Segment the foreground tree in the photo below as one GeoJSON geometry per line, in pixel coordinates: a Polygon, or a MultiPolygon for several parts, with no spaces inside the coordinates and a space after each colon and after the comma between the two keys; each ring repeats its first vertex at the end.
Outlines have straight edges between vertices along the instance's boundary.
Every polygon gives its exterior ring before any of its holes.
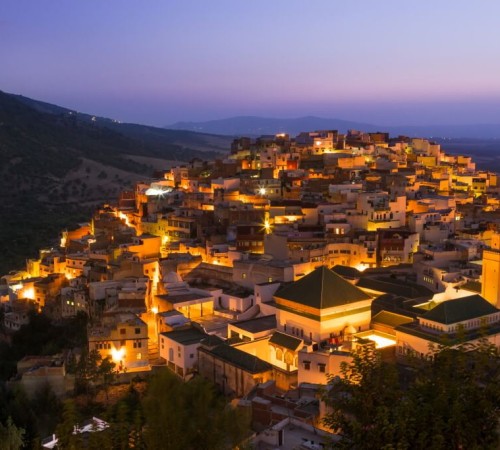
{"type": "Polygon", "coordinates": [[[328,393],[324,396],[333,411],[325,418],[325,424],[341,436],[335,448],[367,449],[497,449],[499,444],[498,427],[500,400],[499,358],[495,348],[484,342],[473,348],[463,347],[452,349],[444,346],[437,348],[432,360],[416,369],[416,375],[407,387],[403,388],[399,380],[396,366],[382,362],[379,354],[373,347],[365,346],[353,357],[352,363],[343,365],[341,377],[330,380],[328,393]]]}
{"type": "Polygon", "coordinates": [[[329,388],[325,398],[332,411],[324,420],[325,424],[342,437],[337,448],[355,448],[376,449],[391,448],[390,443],[398,443],[399,448],[409,448],[407,429],[411,422],[410,408],[398,381],[398,374],[395,366],[382,361],[379,353],[370,343],[359,347],[353,355],[352,363],[342,365],[340,377],[334,377],[329,380],[329,388]]]}
{"type": "Polygon", "coordinates": [[[491,345],[485,339],[475,346],[466,345],[457,348],[441,347],[437,348],[432,362],[422,367],[408,393],[412,406],[416,412],[415,417],[416,433],[414,439],[415,448],[478,449],[498,449],[500,444],[498,431],[500,406],[500,360],[497,348],[491,345]]]}
{"type": "Polygon", "coordinates": [[[245,436],[249,429],[246,417],[226,403],[225,399],[216,392],[213,385],[201,378],[196,378],[185,384],[174,375],[165,371],[155,377],[148,388],[148,392],[143,402],[143,408],[145,423],[144,439],[147,448],[164,450],[184,448],[185,449],[214,450],[234,448],[245,436]]]}
{"type": "Polygon", "coordinates": [[[75,427],[79,422],[79,415],[74,401],[70,399],[66,400],[65,401],[63,406],[62,421],[56,428],[56,434],[59,440],[58,445],[58,449],[69,450],[75,450],[80,449],[82,444],[81,439],[81,435],[73,433],[75,427]]]}
{"type": "Polygon", "coordinates": [[[9,416],[5,424],[0,423],[0,450],[18,450],[23,446],[24,442],[24,437],[25,433],[24,429],[16,427],[9,416]]]}
{"type": "Polygon", "coordinates": [[[103,359],[97,350],[93,350],[89,352],[83,351],[76,368],[75,391],[79,393],[86,393],[89,400],[95,392],[95,385],[102,384],[106,393],[106,397],[108,396],[109,386],[113,383],[116,378],[116,364],[112,361],[110,357],[103,359]]]}

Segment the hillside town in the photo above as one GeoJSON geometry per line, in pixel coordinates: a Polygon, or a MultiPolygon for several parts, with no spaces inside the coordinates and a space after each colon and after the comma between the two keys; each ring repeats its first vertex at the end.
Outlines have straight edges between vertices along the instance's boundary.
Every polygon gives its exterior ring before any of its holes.
{"type": "MultiPolygon", "coordinates": [[[[225,396],[250,412],[255,444],[263,448],[296,448],[322,449],[321,438],[330,432],[322,421],[328,409],[320,394],[359,348],[370,344],[381,350],[383,357],[403,366],[432,357],[432,348],[446,341],[449,346],[477,342],[486,334],[488,342],[500,347],[500,183],[496,173],[478,169],[470,156],[445,153],[439,145],[425,139],[351,130],[344,135],[332,129],[290,135],[284,134],[235,139],[226,157],[211,161],[195,159],[155,174],[153,179],[137,182],[133,190],[122,192],[116,203],[100,206],[89,222],[61,232],[59,245],[40,250],[38,258],[28,260],[24,269],[4,274],[0,288],[4,334],[11,337],[30,321],[30,308],[43,313],[55,323],[85,313],[89,318],[87,347],[114,361],[118,379],[127,383],[132,377],[166,369],[185,381],[199,376],[212,381],[225,396]]],[[[26,356],[18,362],[17,380],[29,394],[47,382],[60,398],[72,394],[73,384],[66,370],[69,354],[26,356]]]]}

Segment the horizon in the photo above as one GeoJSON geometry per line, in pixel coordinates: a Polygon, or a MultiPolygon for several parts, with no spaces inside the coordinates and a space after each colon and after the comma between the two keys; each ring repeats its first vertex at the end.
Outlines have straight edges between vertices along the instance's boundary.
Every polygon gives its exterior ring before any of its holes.
{"type": "Polygon", "coordinates": [[[500,53],[495,21],[500,13],[500,4],[447,0],[431,6],[402,4],[393,0],[378,4],[363,0],[340,4],[318,0],[313,6],[298,1],[254,2],[240,5],[226,0],[213,4],[192,0],[177,4],[140,5],[131,1],[86,2],[69,5],[57,1],[43,4],[26,0],[5,0],[0,7],[0,53],[4,68],[0,75],[0,89],[64,107],[122,121],[162,127],[183,121],[193,122],[218,120],[240,116],[253,116],[279,119],[311,116],[389,126],[500,124],[500,61],[492,56],[500,53]]]}

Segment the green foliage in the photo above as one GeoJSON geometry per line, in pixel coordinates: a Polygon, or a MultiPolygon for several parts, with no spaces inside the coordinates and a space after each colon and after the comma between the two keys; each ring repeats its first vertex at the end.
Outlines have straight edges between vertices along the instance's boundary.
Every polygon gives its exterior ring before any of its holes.
{"type": "Polygon", "coordinates": [[[165,371],[158,375],[152,380],[143,403],[143,407],[145,423],[144,440],[148,449],[198,449],[202,450],[232,448],[243,439],[248,430],[247,418],[227,405],[225,399],[219,396],[212,385],[201,378],[196,378],[185,384],[172,374],[165,371]]]}
{"type": "Polygon", "coordinates": [[[98,351],[95,349],[89,352],[85,350],[81,354],[79,362],[76,366],[75,391],[78,393],[86,393],[89,399],[95,394],[95,387],[102,384],[106,391],[106,396],[108,393],[108,389],[111,383],[112,384],[116,377],[115,363],[108,357],[103,359],[98,351]]]}
{"type": "Polygon", "coordinates": [[[395,366],[383,362],[378,351],[370,343],[359,347],[358,351],[353,354],[353,361],[349,364],[343,363],[341,370],[341,377],[330,380],[330,390],[326,400],[334,410],[325,420],[325,424],[344,437],[341,444],[344,448],[356,448],[362,443],[366,449],[378,449],[391,442],[406,442],[405,437],[402,433],[406,424],[409,420],[409,409],[398,381],[398,374],[395,366]]]}
{"type": "Polygon", "coordinates": [[[56,396],[49,384],[45,384],[36,392],[35,396],[31,399],[30,404],[31,409],[36,420],[36,434],[41,437],[49,436],[53,431],[58,423],[62,413],[63,406],[61,401],[56,396]]]}
{"type": "Polygon", "coordinates": [[[76,450],[82,448],[81,435],[79,434],[73,434],[74,428],[79,422],[80,418],[75,404],[73,400],[69,399],[64,402],[62,417],[62,422],[56,427],[56,434],[59,440],[58,443],[58,448],[64,450],[76,450]]]}
{"type": "Polygon", "coordinates": [[[9,389],[5,389],[2,384],[0,391],[0,422],[5,423],[10,416],[17,428],[25,430],[23,436],[25,443],[31,443],[52,433],[56,425],[60,422],[60,418],[62,410],[61,402],[56,398],[51,388],[47,385],[42,387],[31,400],[20,386],[15,386],[9,389]]]}
{"type": "Polygon", "coordinates": [[[24,439],[25,431],[21,428],[16,427],[9,416],[4,426],[1,422],[0,425],[0,450],[17,450],[21,448],[24,443],[24,439]]]}
{"type": "Polygon", "coordinates": [[[374,348],[365,347],[355,355],[351,364],[344,365],[340,379],[331,379],[325,399],[332,409],[324,423],[342,437],[336,448],[389,449],[496,449],[500,443],[498,432],[500,397],[500,360],[497,349],[483,340],[476,346],[461,346],[457,349],[441,346],[437,348],[432,360],[418,368],[414,379],[406,389],[400,383],[395,365],[383,363],[374,348]]]}

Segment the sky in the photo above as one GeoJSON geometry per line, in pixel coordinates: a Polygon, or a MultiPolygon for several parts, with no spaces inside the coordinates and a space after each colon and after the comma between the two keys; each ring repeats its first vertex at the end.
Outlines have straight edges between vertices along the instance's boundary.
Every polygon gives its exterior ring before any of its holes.
{"type": "Polygon", "coordinates": [[[370,0],[85,0],[0,0],[0,90],[23,95],[81,111],[123,121],[162,126],[179,121],[202,121],[242,115],[289,118],[312,115],[386,125],[404,125],[500,123],[500,2],[492,0],[436,0],[432,1],[370,0]]]}

